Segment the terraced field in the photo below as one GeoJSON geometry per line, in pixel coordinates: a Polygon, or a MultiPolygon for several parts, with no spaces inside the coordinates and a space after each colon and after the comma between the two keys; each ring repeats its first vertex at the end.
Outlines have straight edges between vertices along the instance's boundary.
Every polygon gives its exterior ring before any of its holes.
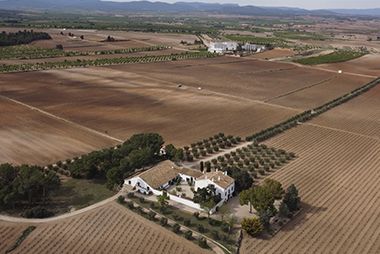
{"type": "Polygon", "coordinates": [[[137,215],[114,202],[104,206],[77,216],[61,220],[55,222],[41,223],[36,224],[37,227],[17,249],[13,253],[104,253],[163,253],[174,254],[181,253],[186,254],[201,253],[212,253],[202,249],[194,244],[175,234],[137,215]]]}
{"type": "Polygon", "coordinates": [[[380,141],[339,130],[334,130],[308,125],[303,125],[289,131],[267,142],[270,146],[294,151],[300,157],[271,176],[286,185],[294,183],[300,190],[300,194],[303,200],[303,208],[300,214],[295,218],[270,240],[244,238],[241,253],[380,253],[380,221],[377,217],[380,213],[380,186],[378,182],[380,178],[380,141]]]}

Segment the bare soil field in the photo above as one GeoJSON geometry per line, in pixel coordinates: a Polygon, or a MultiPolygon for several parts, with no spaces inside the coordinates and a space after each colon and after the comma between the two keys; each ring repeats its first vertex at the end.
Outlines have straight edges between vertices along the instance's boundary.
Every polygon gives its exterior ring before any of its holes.
{"type": "Polygon", "coordinates": [[[191,61],[169,62],[164,64],[154,65],[154,64],[126,66],[116,66],[112,68],[120,70],[128,70],[139,74],[148,76],[156,79],[168,81],[174,84],[182,84],[191,87],[196,88],[200,87],[220,93],[232,95],[249,99],[263,101],[302,87],[330,78],[333,74],[326,72],[302,68],[290,64],[256,60],[247,58],[219,57],[214,59],[209,59],[198,61],[191,61]]]}
{"type": "Polygon", "coordinates": [[[365,77],[355,76],[349,76],[340,74],[336,74],[330,79],[305,89],[298,90],[277,98],[270,99],[267,102],[294,108],[303,109],[305,110],[314,108],[324,104],[325,103],[339,97],[344,94],[349,92],[368,83],[374,79],[365,77]]]}
{"type": "Polygon", "coordinates": [[[380,54],[369,54],[357,59],[352,60],[347,62],[330,64],[319,65],[319,66],[327,69],[336,70],[336,71],[341,70],[344,72],[350,72],[363,74],[376,76],[380,76],[380,54]]]}
{"type": "Polygon", "coordinates": [[[10,101],[0,97],[0,142],[1,146],[0,159],[0,163],[7,162],[17,164],[26,163],[44,165],[83,154],[102,147],[109,147],[116,144],[117,142],[82,129],[65,122],[52,118],[41,113],[10,101]]]}
{"type": "Polygon", "coordinates": [[[252,58],[257,59],[270,59],[281,58],[290,57],[295,55],[295,52],[291,49],[275,48],[275,49],[256,54],[253,55],[252,58]]]}
{"type": "Polygon", "coordinates": [[[339,129],[361,135],[365,135],[380,140],[380,87],[378,86],[368,92],[334,109],[323,114],[311,122],[313,124],[322,125],[330,128],[339,129]]]}
{"type": "Polygon", "coordinates": [[[232,95],[242,98],[261,101],[277,104],[276,100],[281,99],[278,104],[288,107],[294,107],[297,109],[304,109],[313,106],[318,106],[329,101],[365,84],[372,79],[364,77],[365,78],[348,75],[341,75],[337,78],[337,72],[327,71],[316,69],[300,67],[292,64],[258,60],[246,58],[220,57],[213,59],[209,59],[198,61],[192,61],[170,62],[162,64],[132,65],[134,66],[113,66],[110,68],[122,71],[130,71],[142,75],[164,81],[168,81],[176,85],[180,84],[195,88],[201,87],[205,89],[219,93],[232,95]],[[312,95],[317,90],[317,96],[312,95]],[[293,100],[298,98],[300,101],[293,100]],[[286,96],[290,96],[289,100],[286,96]],[[310,93],[307,91],[311,89],[310,93]]]}
{"type": "MultiPolygon", "coordinates": [[[[144,132],[157,132],[163,135],[166,141],[178,145],[185,145],[202,138],[221,132],[244,137],[247,135],[268,127],[297,113],[298,111],[277,106],[273,106],[225,94],[218,94],[211,91],[195,89],[191,87],[178,88],[177,84],[156,80],[128,71],[128,67],[124,66],[122,71],[111,68],[93,68],[49,71],[28,73],[8,74],[1,75],[0,86],[3,95],[44,110],[55,115],[123,140],[134,134],[144,132]]],[[[151,65],[141,65],[148,73],[151,69],[151,65]]],[[[134,68],[135,64],[129,67],[134,68]]]]}
{"type": "MultiPolygon", "coordinates": [[[[13,253],[118,253],[167,253],[169,254],[186,253],[190,254],[195,253],[212,253],[202,249],[196,245],[162,227],[139,216],[114,202],[76,216],[52,222],[32,224],[37,227],[18,248],[13,253]]],[[[18,228],[21,224],[11,224],[18,228]]],[[[1,228],[5,223],[0,221],[1,228]]]]}
{"type": "Polygon", "coordinates": [[[378,182],[380,175],[380,141],[338,130],[333,130],[304,124],[266,142],[271,146],[295,152],[300,157],[270,176],[287,186],[294,183],[300,189],[300,195],[303,201],[301,212],[275,236],[270,239],[254,239],[245,235],[241,249],[242,253],[374,253],[380,253],[380,221],[378,216],[380,212],[380,186],[378,182]]]}
{"type": "Polygon", "coordinates": [[[21,224],[8,223],[6,222],[0,221],[0,249],[1,253],[3,253],[13,245],[17,239],[27,227],[21,224]]]}

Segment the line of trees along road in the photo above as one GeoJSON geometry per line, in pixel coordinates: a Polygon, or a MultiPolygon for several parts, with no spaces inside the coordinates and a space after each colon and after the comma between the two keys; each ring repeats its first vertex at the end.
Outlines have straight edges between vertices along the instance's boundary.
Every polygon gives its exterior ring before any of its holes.
{"type": "Polygon", "coordinates": [[[299,123],[303,123],[308,121],[331,109],[340,105],[368,91],[376,86],[380,83],[380,78],[377,78],[369,83],[346,94],[329,102],[328,102],[321,106],[310,110],[304,111],[304,112],[292,117],[289,119],[274,126],[267,129],[261,131],[245,138],[247,141],[251,141],[262,142],[298,125],[299,123]]]}
{"type": "Polygon", "coordinates": [[[0,35],[0,46],[10,46],[14,45],[27,44],[37,40],[47,40],[51,39],[50,35],[48,33],[42,32],[35,32],[32,30],[29,31],[25,30],[24,31],[20,31],[15,33],[6,33],[4,30],[0,35]]]}

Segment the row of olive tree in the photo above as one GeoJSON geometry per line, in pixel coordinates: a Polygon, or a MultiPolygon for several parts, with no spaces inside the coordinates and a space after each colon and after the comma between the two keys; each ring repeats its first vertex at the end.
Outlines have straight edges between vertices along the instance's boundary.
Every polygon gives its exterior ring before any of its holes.
{"type": "Polygon", "coordinates": [[[0,72],[4,73],[7,72],[34,71],[46,70],[53,69],[62,69],[82,67],[97,66],[104,66],[124,64],[143,63],[161,62],[168,61],[172,61],[190,59],[205,58],[214,57],[217,55],[206,52],[186,52],[182,53],[167,55],[142,56],[122,57],[109,58],[87,59],[83,60],[79,59],[75,60],[56,62],[30,63],[20,64],[6,64],[0,65],[0,72]]]}

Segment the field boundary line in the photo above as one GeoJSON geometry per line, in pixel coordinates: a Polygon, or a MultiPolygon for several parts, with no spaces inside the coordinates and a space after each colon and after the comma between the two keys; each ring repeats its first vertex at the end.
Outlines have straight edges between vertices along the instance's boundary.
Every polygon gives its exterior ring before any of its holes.
{"type": "Polygon", "coordinates": [[[380,141],[380,138],[378,138],[367,135],[354,132],[341,129],[327,126],[322,125],[318,124],[310,123],[303,123],[303,125],[307,125],[317,127],[326,129],[343,133],[351,134],[356,136],[370,139],[376,141],[380,141]]]}
{"type": "MultiPolygon", "coordinates": [[[[209,95],[214,95],[226,98],[232,98],[239,101],[244,100],[253,103],[264,105],[275,108],[279,108],[296,112],[300,113],[302,110],[295,108],[280,105],[269,103],[263,101],[252,99],[245,97],[240,97],[235,95],[223,93],[221,92],[217,92],[213,90],[207,89],[202,89],[202,91],[206,91],[209,95]]],[[[176,82],[168,81],[153,77],[143,76],[140,74],[135,72],[131,72],[147,79],[149,79],[155,81],[161,82],[173,85],[176,87],[179,85],[176,82]]],[[[198,92],[197,87],[186,85],[184,86],[195,90],[192,92],[198,92]]],[[[206,95],[208,94],[203,94],[206,95]]]]}
{"type": "Polygon", "coordinates": [[[41,109],[27,104],[17,100],[8,97],[0,94],[0,98],[7,100],[22,106],[26,107],[31,110],[36,111],[49,117],[55,119],[59,120],[81,129],[106,138],[122,143],[124,142],[123,140],[116,138],[104,133],[79,124],[64,118],[58,116],[48,112],[41,109]]]}
{"type": "MultiPolygon", "coordinates": [[[[329,69],[317,66],[313,66],[298,64],[300,63],[290,62],[284,62],[286,63],[294,65],[299,67],[302,68],[312,69],[317,70],[329,72],[334,73],[338,73],[338,71],[336,70],[329,69]]],[[[351,72],[347,72],[343,71],[342,75],[346,74],[347,75],[362,77],[370,78],[375,79],[379,77],[377,76],[370,75],[357,73],[351,72]]]]}
{"type": "Polygon", "coordinates": [[[285,93],[268,99],[263,101],[266,103],[289,95],[305,90],[306,90],[313,87],[325,84],[327,82],[331,81],[338,76],[336,75],[334,76],[310,85],[296,89],[285,93]]]}

